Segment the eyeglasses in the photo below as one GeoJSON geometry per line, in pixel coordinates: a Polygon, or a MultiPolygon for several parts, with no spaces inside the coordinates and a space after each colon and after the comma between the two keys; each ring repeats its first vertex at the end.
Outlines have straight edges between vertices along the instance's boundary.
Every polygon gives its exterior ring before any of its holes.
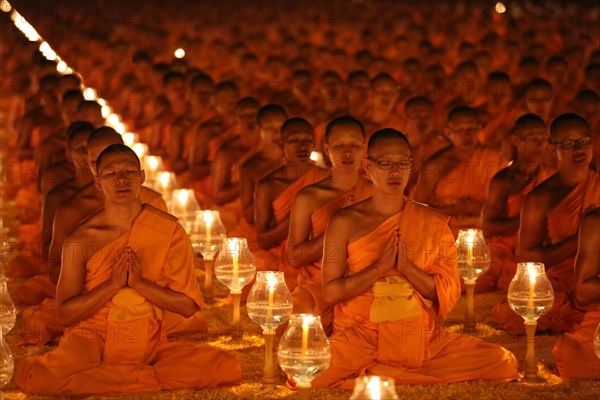
{"type": "Polygon", "coordinates": [[[411,167],[413,163],[413,159],[411,156],[410,158],[402,160],[396,162],[390,161],[379,161],[368,158],[371,161],[377,164],[378,168],[382,170],[391,170],[397,166],[399,169],[404,170],[411,168],[411,167]]]}
{"type": "Polygon", "coordinates": [[[592,144],[592,138],[591,136],[587,136],[582,138],[574,140],[568,140],[560,142],[550,140],[549,143],[561,147],[562,149],[566,149],[581,148],[586,147],[592,144]]]}

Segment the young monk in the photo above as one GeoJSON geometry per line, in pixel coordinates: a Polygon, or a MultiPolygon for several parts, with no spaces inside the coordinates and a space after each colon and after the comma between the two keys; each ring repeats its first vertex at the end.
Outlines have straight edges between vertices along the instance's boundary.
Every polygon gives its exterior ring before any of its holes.
{"type": "MultiPolygon", "coordinates": [[[[42,215],[41,238],[42,250],[41,255],[44,263],[47,263],[48,251],[51,241],[54,216],[61,203],[82,187],[90,182],[92,177],[87,162],[87,140],[90,134],[94,129],[90,123],[79,122],[71,125],[68,134],[68,157],[75,166],[75,177],[55,187],[46,197],[43,204],[42,215]]],[[[20,303],[32,305],[41,303],[45,298],[54,297],[56,286],[50,280],[46,269],[42,274],[37,275],[20,285],[16,293],[16,300],[20,303]]]]}
{"type": "Polygon", "coordinates": [[[321,267],[320,263],[324,249],[323,242],[323,235],[329,219],[335,212],[343,207],[362,200],[371,194],[371,182],[360,176],[361,160],[364,154],[364,145],[365,133],[362,125],[355,117],[343,116],[330,121],[325,131],[323,151],[330,157],[332,164],[332,174],[327,178],[304,188],[295,197],[290,216],[288,239],[286,250],[288,263],[295,268],[300,268],[297,286],[292,293],[295,313],[308,313],[321,314],[326,328],[330,328],[332,315],[330,310],[323,301],[321,289],[321,267]]]}
{"type": "Polygon", "coordinates": [[[520,223],[521,207],[525,197],[531,190],[551,175],[550,171],[541,164],[545,153],[548,140],[547,128],[545,122],[539,117],[533,114],[526,114],[518,119],[515,124],[512,137],[517,151],[517,157],[510,166],[499,171],[491,180],[481,214],[481,224],[484,235],[491,252],[492,263],[486,274],[477,279],[475,290],[479,292],[493,291],[497,288],[507,290],[510,283],[516,272],[517,233],[520,223]]]}
{"type": "MultiPolygon", "coordinates": [[[[63,245],[66,237],[76,228],[79,223],[101,208],[103,203],[102,193],[91,182],[78,190],[60,205],[55,214],[52,233],[52,240],[48,252],[49,278],[55,285],[60,275],[63,245]]],[[[24,333],[20,344],[44,344],[54,339],[64,331],[64,327],[56,320],[56,304],[53,298],[48,298],[43,303],[27,308],[23,314],[23,321],[24,333]]],[[[92,174],[96,176],[96,160],[99,154],[107,147],[112,144],[123,143],[121,135],[109,127],[102,127],[93,131],[87,141],[87,153],[89,165],[92,174]]],[[[140,193],[140,198],[143,203],[147,203],[166,211],[166,205],[159,193],[142,186],[140,193]]],[[[171,317],[167,312],[165,319],[171,317]]]]}
{"type": "MultiPolygon", "coordinates": [[[[558,162],[558,172],[540,184],[527,195],[523,204],[521,214],[519,240],[519,259],[523,261],[535,261],[544,263],[547,275],[554,289],[554,304],[552,309],[538,320],[537,330],[549,329],[559,332],[569,331],[577,323],[581,322],[583,314],[572,308],[569,299],[573,289],[573,277],[574,261],[577,250],[577,232],[581,216],[589,210],[600,206],[600,181],[598,173],[588,168],[592,158],[592,140],[589,126],[583,118],[575,114],[566,113],[561,115],[552,121],[550,128],[550,140],[558,162]]],[[[503,301],[493,308],[493,314],[500,326],[511,333],[525,333],[522,318],[512,311],[507,302],[503,301]]]]}
{"type": "Polygon", "coordinates": [[[384,129],[372,134],[368,147],[368,157],[362,163],[373,184],[372,197],[339,211],[332,217],[325,234],[325,250],[323,258],[323,297],[327,304],[335,307],[334,333],[330,340],[332,356],[330,367],[312,382],[313,387],[353,388],[355,378],[362,375],[383,375],[392,377],[400,384],[432,384],[474,380],[510,381],[516,379],[518,365],[514,355],[502,347],[464,335],[454,335],[444,329],[443,320],[460,296],[460,285],[457,270],[454,238],[447,224],[448,219],[434,209],[407,199],[404,194],[412,162],[409,143],[403,134],[393,129],[384,129]]]}
{"type": "Polygon", "coordinates": [[[582,322],[557,341],[552,352],[554,356],[560,376],[572,379],[600,379],[600,360],[596,355],[593,345],[595,332],[600,320],[600,254],[598,250],[600,246],[600,207],[583,216],[579,231],[578,250],[575,266],[574,299],[577,306],[587,311],[582,322]]]}
{"type": "Polygon", "coordinates": [[[391,127],[400,128],[401,120],[394,112],[399,95],[398,85],[392,76],[387,73],[380,73],[371,80],[372,94],[372,106],[370,114],[365,122],[365,128],[368,135],[383,127],[391,127]]]}
{"type": "Polygon", "coordinates": [[[105,198],[104,208],[95,213],[70,234],[65,243],[63,268],[57,287],[57,313],[61,322],[71,325],[57,348],[42,356],[28,358],[19,365],[16,375],[16,385],[27,393],[65,395],[156,392],[165,389],[199,388],[212,387],[222,384],[235,384],[241,382],[241,369],[233,356],[209,346],[180,342],[168,342],[162,315],[164,309],[189,317],[204,305],[193,271],[193,252],[187,235],[174,217],[139,200],[139,193],[145,177],[136,154],[125,145],[115,143],[98,156],[95,184],[105,198]],[[84,243],[93,245],[93,251],[86,250],[84,243]],[[189,373],[190,369],[203,373],[189,373]]]}
{"type": "Polygon", "coordinates": [[[281,129],[281,140],[286,163],[259,180],[254,193],[255,215],[254,219],[258,244],[262,250],[270,250],[269,254],[275,253],[275,257],[265,260],[268,266],[274,267],[283,272],[289,289],[293,290],[296,285],[299,270],[290,266],[285,255],[286,241],[289,232],[290,214],[292,203],[297,193],[303,188],[325,178],[329,172],[311,162],[310,155],[315,146],[314,137],[314,131],[312,125],[304,119],[296,117],[286,120],[281,129]]]}
{"type": "Polygon", "coordinates": [[[481,146],[477,141],[480,129],[478,118],[474,109],[467,107],[457,107],[449,113],[445,132],[453,144],[429,159],[424,165],[420,175],[420,180],[414,196],[414,200],[433,206],[451,217],[449,225],[455,234],[461,228],[478,228],[480,224],[479,217],[489,182],[495,173],[502,168],[505,164],[499,151],[481,146]]]}

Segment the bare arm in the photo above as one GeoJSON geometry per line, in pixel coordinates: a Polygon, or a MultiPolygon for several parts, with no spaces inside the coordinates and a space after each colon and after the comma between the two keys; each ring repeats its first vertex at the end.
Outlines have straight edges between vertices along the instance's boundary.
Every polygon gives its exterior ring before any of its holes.
{"type": "Polygon", "coordinates": [[[348,234],[351,228],[351,220],[337,214],[329,222],[325,235],[325,251],[323,257],[322,272],[323,296],[326,303],[331,306],[357,296],[369,289],[380,278],[388,271],[395,267],[397,257],[399,232],[397,228],[392,231],[380,259],[357,273],[348,276],[347,259],[348,234]]]}
{"type": "Polygon", "coordinates": [[[577,248],[577,235],[573,235],[555,244],[544,244],[546,237],[547,227],[546,214],[547,202],[538,194],[534,193],[530,193],[526,198],[521,211],[521,215],[519,237],[519,251],[521,260],[534,261],[542,262],[548,268],[576,254],[577,248]]]}
{"type": "Polygon", "coordinates": [[[42,256],[47,259],[52,239],[52,236],[54,217],[60,205],[61,199],[57,192],[52,192],[47,195],[43,204],[41,236],[42,252],[42,256]]]}
{"type": "Polygon", "coordinates": [[[135,254],[131,248],[126,249],[128,260],[128,279],[127,284],[145,298],[159,307],[179,314],[187,318],[192,316],[198,309],[196,303],[184,294],[176,292],[166,287],[162,287],[142,277],[140,265],[135,254]]]}
{"type": "Polygon", "coordinates": [[[483,232],[485,237],[490,237],[515,234],[519,228],[520,220],[519,216],[508,218],[503,216],[506,206],[508,198],[507,191],[507,183],[497,179],[493,179],[489,185],[487,197],[482,209],[481,215],[483,232]]]}
{"type": "Polygon", "coordinates": [[[579,232],[579,246],[575,266],[575,275],[574,279],[575,283],[575,304],[580,307],[584,307],[594,303],[600,303],[600,255],[598,251],[600,247],[600,214],[597,212],[585,216],[582,221],[579,232]]]}
{"type": "Polygon", "coordinates": [[[57,314],[59,320],[65,324],[73,324],[91,315],[100,308],[116,294],[119,289],[125,286],[127,279],[127,266],[123,251],[113,260],[112,277],[88,292],[83,293],[85,282],[86,270],[84,254],[82,243],[86,242],[85,238],[71,237],[65,241],[64,251],[62,256],[63,262],[56,292],[57,314]]]}
{"type": "Polygon", "coordinates": [[[286,239],[288,234],[290,217],[289,215],[282,221],[276,223],[272,205],[271,188],[268,181],[259,181],[256,187],[255,192],[254,207],[255,215],[254,219],[258,243],[261,248],[266,249],[271,248],[281,243],[286,239]]]}
{"type": "Polygon", "coordinates": [[[317,261],[322,257],[323,247],[323,240],[324,234],[310,239],[311,228],[312,198],[303,190],[297,194],[292,207],[290,217],[287,248],[286,249],[288,261],[292,266],[298,268],[313,262],[317,261]]]}
{"type": "Polygon", "coordinates": [[[231,202],[240,196],[240,188],[239,184],[232,184],[231,179],[231,163],[225,156],[222,151],[219,151],[214,164],[215,168],[213,176],[213,186],[214,200],[217,205],[222,205],[231,202]]]}
{"type": "Polygon", "coordinates": [[[58,282],[61,269],[61,256],[63,249],[63,245],[68,235],[77,225],[80,221],[79,217],[65,208],[59,206],[54,218],[51,243],[48,251],[49,273],[50,280],[55,283],[58,282]]]}
{"type": "Polygon", "coordinates": [[[419,268],[406,257],[406,248],[400,236],[398,242],[398,243],[398,254],[396,267],[400,273],[404,275],[414,288],[418,292],[425,297],[435,302],[438,301],[435,278],[419,268]]]}

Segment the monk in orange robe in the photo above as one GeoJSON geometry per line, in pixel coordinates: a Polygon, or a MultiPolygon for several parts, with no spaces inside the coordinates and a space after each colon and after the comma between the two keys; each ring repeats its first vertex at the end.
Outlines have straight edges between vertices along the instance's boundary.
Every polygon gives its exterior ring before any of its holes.
{"type": "MultiPolygon", "coordinates": [[[[55,217],[53,235],[48,257],[50,266],[49,277],[51,282],[56,282],[60,273],[64,239],[83,220],[101,208],[103,200],[102,195],[97,189],[92,182],[79,190],[59,207],[55,217]]],[[[48,298],[40,304],[27,308],[23,313],[23,333],[20,344],[43,344],[54,339],[63,332],[64,328],[56,319],[56,304],[53,298],[48,298]]],[[[178,315],[165,311],[165,318],[168,334],[174,336],[203,337],[205,329],[204,318],[200,312],[191,318],[185,319],[178,315]]],[[[122,144],[122,136],[109,127],[103,127],[95,130],[90,136],[87,147],[91,172],[96,175],[96,160],[99,154],[107,147],[112,144],[122,144]]],[[[160,194],[143,186],[140,192],[140,201],[166,211],[166,205],[160,194]]],[[[19,288],[16,296],[22,296],[19,291],[29,289],[23,285],[23,289],[19,288]]]]}
{"type": "Polygon", "coordinates": [[[517,156],[515,161],[508,167],[497,173],[492,179],[489,186],[487,196],[482,209],[482,220],[481,224],[486,241],[491,253],[491,264],[488,271],[482,276],[477,279],[475,291],[479,293],[492,291],[498,288],[506,291],[516,272],[517,254],[517,232],[519,228],[521,207],[525,197],[532,189],[551,175],[550,171],[541,164],[547,147],[548,137],[546,124],[541,118],[533,114],[526,114],[518,119],[513,130],[513,141],[517,149],[517,156]]]}
{"type": "Polygon", "coordinates": [[[454,233],[463,228],[478,228],[480,224],[480,214],[490,180],[505,164],[499,151],[478,145],[477,139],[481,127],[474,109],[467,107],[458,107],[449,112],[446,133],[453,144],[430,158],[423,167],[418,185],[414,197],[416,201],[428,204],[438,209],[451,217],[449,224],[454,233]]]}
{"type": "Polygon", "coordinates": [[[600,207],[583,216],[579,232],[578,251],[575,266],[575,274],[574,297],[575,303],[578,307],[587,311],[581,323],[577,325],[568,333],[559,339],[552,350],[560,376],[572,379],[591,379],[600,380],[600,360],[593,346],[595,332],[600,322],[600,255],[598,251],[600,244],[600,207]]]}
{"type": "Polygon", "coordinates": [[[238,384],[241,380],[241,369],[233,356],[207,345],[168,341],[162,319],[163,309],[190,317],[204,305],[198,289],[193,268],[193,252],[187,235],[174,217],[149,205],[142,205],[138,197],[145,177],[135,153],[125,145],[117,144],[108,147],[98,158],[98,173],[94,181],[105,197],[105,207],[81,224],[65,241],[65,251],[71,254],[65,258],[57,288],[57,313],[62,323],[70,325],[57,348],[43,355],[26,359],[18,367],[15,378],[17,386],[27,393],[53,395],[71,395],[113,393],[148,393],[171,389],[212,387],[223,384],[238,384]],[[94,251],[82,249],[81,243],[95,243],[94,251]],[[188,373],[192,370],[204,372],[188,373]]]}
{"type": "Polygon", "coordinates": [[[287,237],[289,230],[290,214],[293,201],[297,193],[303,188],[325,178],[328,172],[312,163],[310,156],[315,145],[313,127],[309,122],[302,118],[295,117],[286,121],[281,128],[281,140],[286,161],[284,165],[259,180],[256,186],[255,195],[255,218],[256,234],[259,246],[269,257],[265,259],[257,259],[257,266],[270,270],[283,271],[288,289],[293,290],[297,283],[299,270],[289,265],[285,251],[287,244],[287,237]]]}
{"type": "MultiPolygon", "coordinates": [[[[578,240],[577,233],[581,217],[589,210],[600,206],[600,179],[598,173],[589,168],[592,158],[592,139],[589,126],[583,118],[575,114],[563,114],[553,120],[550,129],[550,140],[558,162],[558,172],[540,184],[526,196],[521,213],[519,241],[519,259],[523,261],[535,261],[545,263],[546,273],[554,289],[554,304],[552,309],[538,320],[537,329],[541,331],[548,329],[559,332],[567,332],[583,319],[583,314],[571,307],[569,298],[573,289],[573,272],[578,240]]],[[[493,314],[499,325],[511,333],[525,333],[522,318],[512,311],[505,300],[493,307],[493,314]]]]}
{"type": "Polygon", "coordinates": [[[373,196],[357,204],[340,210],[332,217],[325,235],[325,246],[337,250],[323,253],[323,296],[328,305],[335,306],[334,333],[330,340],[332,356],[329,368],[311,382],[314,387],[353,388],[355,378],[366,375],[381,375],[393,377],[398,384],[435,384],[474,380],[510,381],[517,378],[518,364],[513,354],[499,346],[463,334],[452,334],[444,329],[443,321],[461,295],[453,236],[447,224],[448,218],[431,208],[408,199],[403,195],[412,162],[408,140],[401,132],[391,129],[383,129],[373,134],[369,142],[367,159],[362,162],[373,183],[373,196]]]}
{"type": "MultiPolygon", "coordinates": [[[[241,164],[239,186],[242,211],[242,217],[237,228],[227,234],[231,237],[245,237],[259,269],[264,271],[277,269],[277,263],[273,262],[271,253],[262,249],[259,245],[255,225],[255,210],[254,197],[255,189],[259,180],[281,166],[283,157],[280,135],[280,130],[287,118],[287,114],[281,106],[274,104],[268,104],[258,110],[257,120],[260,134],[260,150],[241,164]]],[[[246,285],[248,291],[251,285],[246,285]]]]}
{"type": "Polygon", "coordinates": [[[332,310],[324,303],[321,288],[321,261],[324,250],[323,237],[329,218],[337,211],[345,206],[361,201],[371,195],[371,182],[360,176],[361,162],[364,155],[365,132],[361,122],[352,117],[342,116],[331,121],[325,130],[324,150],[332,162],[332,172],[330,176],[299,191],[295,198],[290,215],[289,230],[286,251],[288,261],[291,266],[300,270],[297,285],[292,294],[295,313],[304,313],[321,314],[326,330],[331,326],[332,310]]]}

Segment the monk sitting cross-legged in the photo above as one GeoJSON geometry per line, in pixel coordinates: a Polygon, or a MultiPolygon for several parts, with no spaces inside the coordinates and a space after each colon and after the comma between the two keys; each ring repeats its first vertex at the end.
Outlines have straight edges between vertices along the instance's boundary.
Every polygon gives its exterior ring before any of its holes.
{"type": "Polygon", "coordinates": [[[489,182],[496,172],[502,168],[505,164],[499,151],[479,145],[477,141],[481,127],[475,110],[467,107],[458,107],[450,111],[445,131],[453,144],[430,158],[422,168],[418,185],[414,196],[414,200],[428,204],[451,216],[450,223],[451,230],[455,233],[461,228],[477,228],[480,224],[480,214],[489,182]]]}
{"type": "Polygon", "coordinates": [[[255,192],[255,224],[258,243],[261,249],[270,251],[274,259],[271,266],[284,272],[287,286],[291,291],[296,287],[299,269],[290,266],[285,255],[286,241],[289,230],[290,214],[294,198],[301,189],[323,179],[328,175],[328,171],[315,165],[310,159],[310,155],[315,145],[314,131],[312,125],[304,119],[296,117],[286,120],[281,129],[281,140],[286,161],[284,165],[259,180],[255,192]]]}
{"type": "Polygon", "coordinates": [[[362,375],[382,375],[391,377],[401,384],[432,384],[476,380],[510,381],[516,379],[518,365],[514,355],[504,348],[466,335],[452,334],[444,329],[443,320],[460,296],[460,284],[457,269],[454,238],[448,226],[448,218],[431,208],[408,199],[403,194],[409,177],[412,159],[407,139],[401,132],[387,128],[374,133],[369,140],[368,157],[362,164],[373,183],[373,196],[363,201],[339,211],[331,218],[325,236],[325,250],[323,260],[323,296],[328,305],[335,307],[334,332],[330,339],[332,356],[329,368],[312,382],[313,387],[332,387],[352,389],[356,378],[362,375]]]}
{"type": "Polygon", "coordinates": [[[295,197],[290,216],[288,240],[286,251],[288,261],[292,267],[300,268],[297,286],[292,293],[295,313],[321,314],[326,331],[331,324],[332,310],[324,303],[321,290],[321,261],[324,250],[323,237],[329,218],[341,208],[367,198],[371,193],[371,182],[359,176],[364,149],[365,132],[361,123],[353,117],[343,116],[331,121],[327,126],[325,132],[323,149],[332,161],[332,175],[301,190],[295,197]]]}
{"type": "Polygon", "coordinates": [[[576,305],[581,308],[587,310],[582,322],[558,340],[552,351],[557,364],[557,368],[560,375],[565,378],[580,379],[591,379],[600,380],[600,362],[593,347],[593,343],[595,331],[600,322],[600,254],[598,250],[600,246],[600,207],[583,217],[579,232],[578,251],[575,266],[574,300],[576,305]]]}
{"type": "Polygon", "coordinates": [[[516,271],[516,264],[517,232],[519,228],[521,207],[525,196],[536,186],[550,176],[551,172],[541,164],[545,153],[548,139],[546,123],[539,117],[533,114],[527,114],[517,119],[513,132],[512,138],[517,150],[517,158],[510,166],[500,171],[493,177],[488,189],[488,193],[482,209],[482,226],[486,241],[491,251],[491,258],[492,262],[488,271],[478,279],[475,288],[475,292],[487,292],[499,288],[506,291],[516,271]]]}
{"type": "MultiPolygon", "coordinates": [[[[553,120],[550,129],[550,140],[558,162],[558,172],[540,184],[526,196],[521,213],[519,240],[519,259],[523,261],[535,261],[544,263],[547,275],[554,289],[554,304],[552,309],[538,320],[537,330],[568,331],[583,318],[583,314],[571,307],[569,297],[573,289],[573,272],[578,240],[577,235],[580,219],[589,210],[600,206],[600,181],[598,173],[589,168],[592,158],[592,139],[589,126],[583,118],[575,114],[563,114],[553,120]]],[[[525,333],[522,318],[512,311],[505,300],[493,308],[494,317],[501,327],[512,333],[525,333]]]]}
{"type": "Polygon", "coordinates": [[[98,158],[95,184],[105,196],[105,206],[81,224],[65,241],[63,265],[57,288],[57,314],[61,322],[70,325],[57,348],[42,356],[25,359],[17,368],[16,385],[27,393],[72,395],[107,393],[144,393],[169,389],[213,387],[222,384],[235,384],[241,382],[241,370],[234,357],[210,346],[168,341],[162,315],[164,310],[190,317],[204,305],[193,270],[193,253],[186,233],[173,216],[139,201],[139,192],[145,177],[136,154],[125,145],[117,144],[108,147],[98,158]]]}

